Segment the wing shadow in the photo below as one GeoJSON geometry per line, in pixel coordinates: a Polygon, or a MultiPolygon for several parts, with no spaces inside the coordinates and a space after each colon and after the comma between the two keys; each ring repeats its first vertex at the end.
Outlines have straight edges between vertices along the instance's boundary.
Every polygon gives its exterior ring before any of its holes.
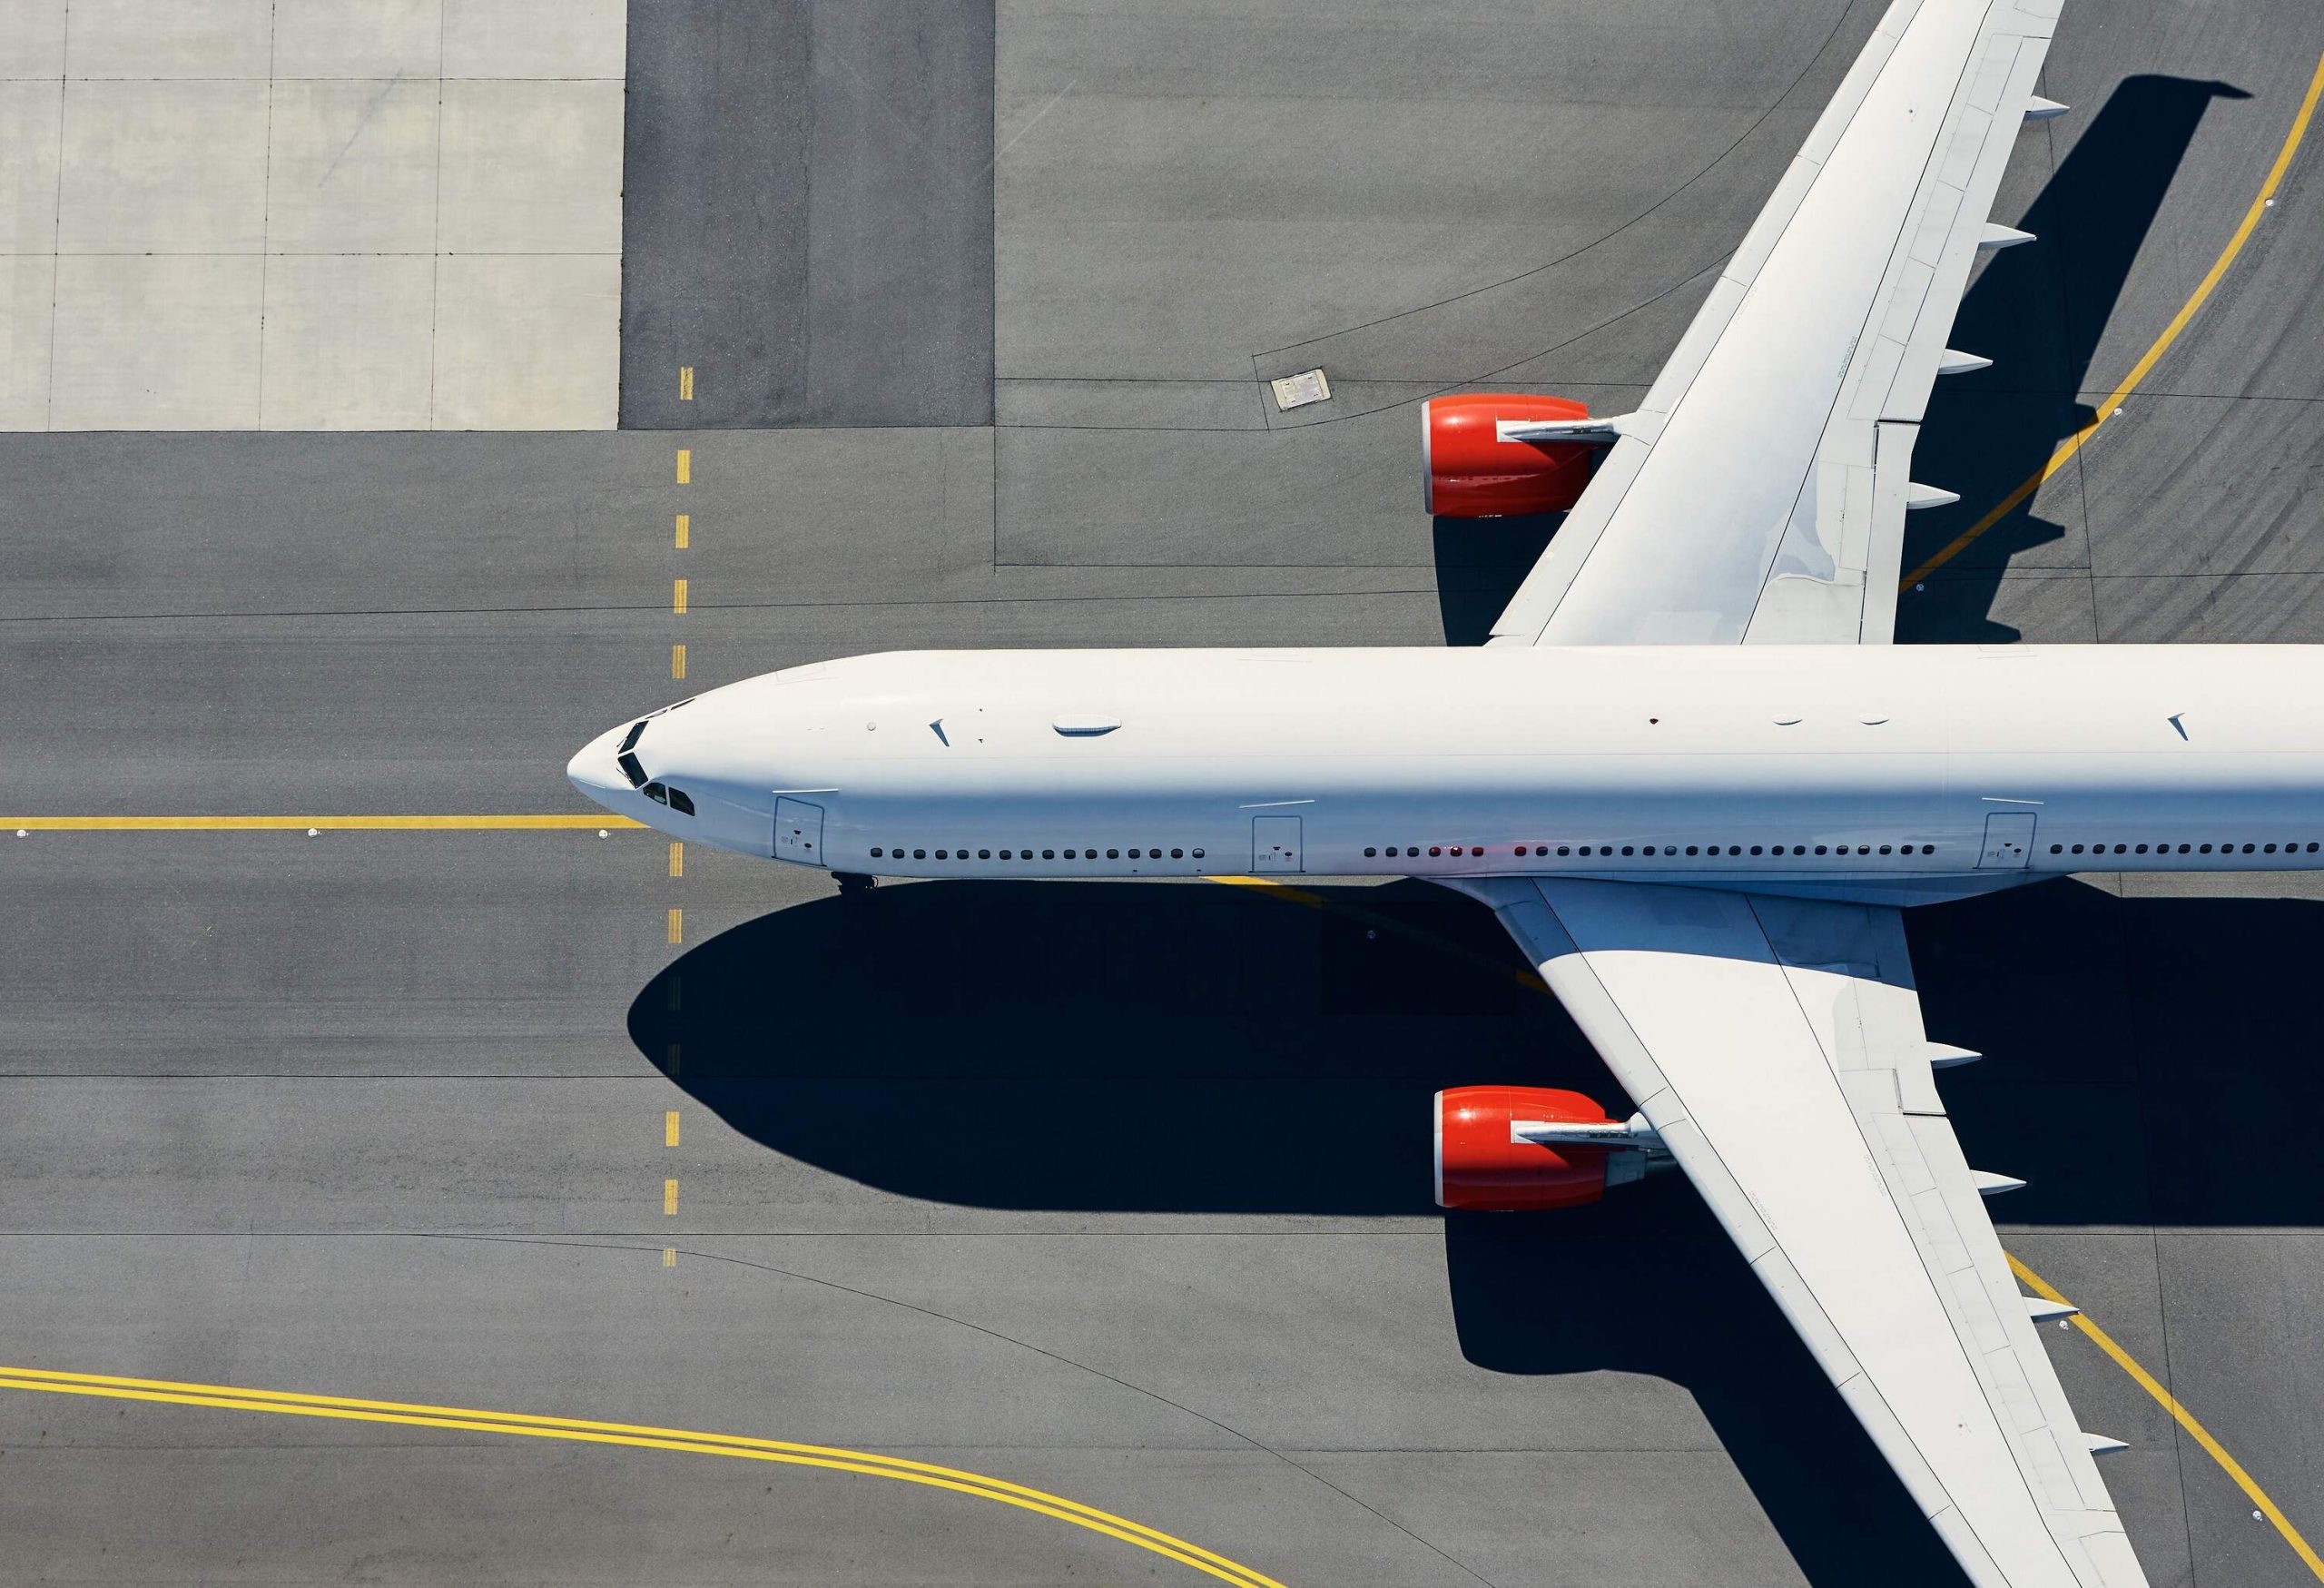
{"type": "MultiPolygon", "coordinates": [[[[1949,345],[1995,360],[1989,370],[1939,380],[1915,449],[1915,478],[1962,494],[1959,504],[1914,514],[1908,518],[1902,567],[1910,571],[1968,528],[2048,460],[2056,445],[2093,417],[2082,399],[2094,354],[2157,212],[2207,109],[2214,100],[2250,97],[2229,84],[2141,74],[2121,81],[2015,225],[2039,240],[1994,255],[1963,297],[1949,345]]],[[[2063,538],[2068,531],[2019,506],[1899,606],[1896,639],[1907,643],[2015,640],[2020,632],[1989,617],[2002,576],[2015,557],[2063,538]]]]}

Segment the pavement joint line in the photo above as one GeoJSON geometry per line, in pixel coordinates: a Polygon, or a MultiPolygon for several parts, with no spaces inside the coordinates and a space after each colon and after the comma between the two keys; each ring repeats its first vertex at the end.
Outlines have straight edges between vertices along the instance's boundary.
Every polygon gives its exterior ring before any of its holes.
{"type": "MultiPolygon", "coordinates": [[[[1009,1504],[1129,1544],[1240,1588],[1285,1588],[1277,1580],[1185,1540],[1060,1495],[961,1469],[862,1451],[689,1430],[418,1404],[0,1366],[0,1388],[339,1420],[428,1427],[740,1458],[889,1478],[1009,1504]]],[[[665,1267],[673,1266],[674,1248],[665,1248],[665,1267]]]]}
{"type": "Polygon", "coordinates": [[[2258,227],[2304,139],[2324,90],[2324,56],[2319,58],[2304,96],[2270,170],[2229,242],[2175,315],[2111,394],[2098,404],[2093,419],[2057,444],[2048,460],[1968,528],[1899,581],[1898,591],[1906,591],[1959,555],[2026,500],[2080,451],[2083,445],[2112,417],[2173,344],[2211,295],[2258,227]]]}
{"type": "MultiPolygon", "coordinates": [[[[2078,1310],[2067,1320],[2090,1339],[2168,1413],[2221,1468],[2256,1508],[2270,1522],[2281,1537],[2319,1581],[2324,1583],[2324,1562],[2271,1498],[2178,1399],[2087,1315],[2078,1310]]],[[[2071,1306],[2068,1299],[2014,1255],[2007,1254],[2010,1266],[2015,1276],[2047,1301],[2071,1306]]],[[[2319,67],[2319,82],[2324,83],[2324,67],[2319,67]]]]}

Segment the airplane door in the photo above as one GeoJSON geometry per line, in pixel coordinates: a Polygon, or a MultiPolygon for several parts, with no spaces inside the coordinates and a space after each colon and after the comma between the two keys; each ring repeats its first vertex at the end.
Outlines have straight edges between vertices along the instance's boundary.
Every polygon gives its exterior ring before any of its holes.
{"type": "Polygon", "coordinates": [[[1299,873],[1302,869],[1301,851],[1302,822],[1298,816],[1261,816],[1253,818],[1253,872],[1256,873],[1299,873]]]}
{"type": "Polygon", "coordinates": [[[2030,813],[1997,813],[1987,815],[1983,850],[1978,862],[1978,869],[2025,869],[2033,848],[2037,815],[2030,813]]]}
{"type": "Polygon", "coordinates": [[[778,798],[775,813],[773,858],[813,865],[822,865],[822,807],[791,798],[778,798]]]}

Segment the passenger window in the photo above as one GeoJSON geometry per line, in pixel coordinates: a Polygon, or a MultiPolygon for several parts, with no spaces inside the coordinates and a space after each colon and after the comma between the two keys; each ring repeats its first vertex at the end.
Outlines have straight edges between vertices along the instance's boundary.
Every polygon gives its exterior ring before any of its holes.
{"type": "Polygon", "coordinates": [[[1051,850],[1045,849],[1042,853],[1042,858],[1045,860],[1050,860],[1056,858],[1055,852],[1051,850]]]}
{"type": "Polygon", "coordinates": [[[912,856],[916,860],[927,858],[927,852],[923,849],[914,849],[912,856]]]}
{"type": "Polygon", "coordinates": [[[1181,849],[1175,848],[1170,851],[1170,857],[1174,859],[1179,859],[1184,857],[1181,849]]]}
{"type": "Polygon", "coordinates": [[[1365,858],[1372,858],[1376,856],[1376,846],[1366,847],[1364,852],[1365,858]]]}
{"type": "Polygon", "coordinates": [[[1117,850],[1109,848],[1106,853],[1106,857],[1109,859],[1117,859],[1120,857],[1117,850]]]}
{"type": "Polygon", "coordinates": [[[1206,853],[1205,850],[1201,848],[1196,848],[1192,851],[1192,857],[1199,860],[1205,857],[1206,853]]]}

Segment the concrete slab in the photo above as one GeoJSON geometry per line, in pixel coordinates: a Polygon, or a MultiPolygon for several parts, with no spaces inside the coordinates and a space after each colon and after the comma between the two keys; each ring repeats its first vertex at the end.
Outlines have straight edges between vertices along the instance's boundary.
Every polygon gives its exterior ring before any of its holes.
{"type": "Polygon", "coordinates": [[[448,78],[620,79],[625,74],[627,0],[441,0],[443,74],[448,78]]]}
{"type": "Polygon", "coordinates": [[[273,8],[269,0],[179,0],[159,6],[135,0],[73,0],[69,7],[64,71],[81,79],[267,79],[273,8]]]}
{"type": "Polygon", "coordinates": [[[0,429],[45,429],[49,416],[56,260],[54,254],[0,254],[0,429]]]}
{"type": "MultiPolygon", "coordinates": [[[[389,78],[322,81],[280,81],[273,85],[269,134],[266,234],[270,252],[357,255],[399,253],[424,258],[437,251],[439,85],[433,80],[389,78]]],[[[425,331],[428,308],[421,304],[416,325],[425,331]]]]}
{"type": "Polygon", "coordinates": [[[208,255],[113,254],[60,256],[55,262],[54,348],[47,422],[53,429],[211,429],[252,426],[258,419],[263,259],[251,253],[208,255]]]}
{"type": "Polygon", "coordinates": [[[277,81],[305,79],[419,80],[438,78],[445,28],[443,0],[274,0],[272,73],[277,81]]]}
{"type": "Polygon", "coordinates": [[[0,0],[0,79],[34,78],[61,79],[64,71],[67,0],[0,0]]]}
{"type": "Polygon", "coordinates": [[[619,257],[621,240],[622,83],[617,79],[572,82],[515,81],[444,83],[437,243],[446,254],[592,254],[619,257]]]}
{"type": "Polygon", "coordinates": [[[0,254],[49,254],[54,251],[63,93],[60,81],[0,80],[0,254]]]}
{"type": "Polygon", "coordinates": [[[616,422],[621,258],[618,253],[584,254],[447,255],[437,260],[433,428],[477,429],[609,429],[616,422]]]}
{"type": "Polygon", "coordinates": [[[112,253],[255,253],[266,238],[268,84],[262,77],[252,80],[68,80],[65,86],[62,174],[57,197],[57,247],[64,255],[112,253]]]}
{"type": "MultiPolygon", "coordinates": [[[[440,261],[427,254],[355,254],[274,255],[266,261],[264,340],[259,428],[281,430],[427,429],[433,421],[434,339],[429,324],[440,261]]],[[[497,340],[507,328],[497,325],[489,332],[497,340]]]]}

